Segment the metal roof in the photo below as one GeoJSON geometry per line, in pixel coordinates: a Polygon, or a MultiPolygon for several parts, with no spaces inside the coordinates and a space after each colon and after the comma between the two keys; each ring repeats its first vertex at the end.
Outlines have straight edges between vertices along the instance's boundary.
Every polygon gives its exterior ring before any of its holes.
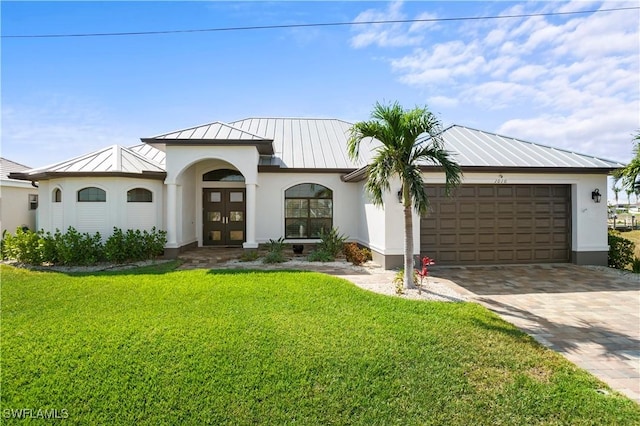
{"type": "Polygon", "coordinates": [[[296,169],[354,169],[362,167],[369,163],[373,154],[372,149],[380,144],[375,141],[369,140],[362,142],[359,161],[352,161],[349,157],[347,151],[347,142],[352,124],[339,119],[285,118],[248,118],[229,123],[234,127],[253,134],[259,134],[273,141],[274,156],[270,159],[270,165],[296,169]]]}
{"type": "Polygon", "coordinates": [[[621,163],[596,157],[534,143],[458,125],[453,125],[442,131],[445,149],[451,152],[461,167],[532,168],[579,168],[614,169],[625,166],[621,163]]]}
{"type": "MultiPolygon", "coordinates": [[[[350,159],[347,152],[347,141],[353,124],[337,119],[285,118],[248,118],[227,124],[216,122],[173,132],[142,140],[160,144],[166,143],[187,144],[200,142],[218,144],[254,144],[261,155],[260,166],[268,166],[261,171],[284,169],[337,171],[347,173],[344,180],[357,180],[362,178],[381,142],[369,138],[361,143],[360,157],[356,162],[350,159]]],[[[458,125],[453,125],[442,131],[444,146],[463,169],[475,168],[520,169],[544,171],[548,169],[604,173],[625,166],[621,163],[516,139],[458,125]]],[[[34,180],[50,177],[56,174],[99,174],[120,173],[136,175],[153,173],[158,179],[165,171],[165,153],[150,145],[144,143],[127,148],[116,145],[60,163],[36,169],[11,171],[13,179],[34,180]]]]}
{"type": "Polygon", "coordinates": [[[199,145],[226,146],[251,145],[255,146],[261,155],[273,155],[273,149],[272,140],[235,127],[226,123],[217,121],[212,123],[202,125],[159,135],[149,138],[141,138],[141,142],[162,146],[167,144],[176,145],[199,145]]]}
{"type": "Polygon", "coordinates": [[[86,174],[128,174],[165,173],[164,167],[160,164],[155,162],[132,150],[118,145],[114,145],[97,151],[56,164],[12,174],[12,177],[25,180],[33,180],[51,177],[55,175],[86,174]]]}
{"type": "Polygon", "coordinates": [[[218,140],[251,141],[261,141],[268,140],[261,136],[235,127],[226,123],[215,121],[215,122],[175,131],[155,136],[147,139],[162,140],[218,140]]]}
{"type": "Polygon", "coordinates": [[[134,152],[135,152],[152,161],[164,167],[166,157],[166,153],[150,145],[144,143],[133,146],[127,148],[134,152]]]}
{"type": "Polygon", "coordinates": [[[4,180],[8,178],[9,173],[21,172],[29,169],[29,167],[15,162],[4,158],[0,157],[0,179],[4,180]]]}

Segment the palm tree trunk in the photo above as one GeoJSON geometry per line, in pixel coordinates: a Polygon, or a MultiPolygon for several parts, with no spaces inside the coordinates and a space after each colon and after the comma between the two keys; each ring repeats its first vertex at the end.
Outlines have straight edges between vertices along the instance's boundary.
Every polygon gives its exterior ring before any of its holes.
{"type": "Polygon", "coordinates": [[[412,211],[410,194],[408,189],[408,185],[403,185],[404,222],[404,230],[405,234],[404,243],[404,289],[410,289],[415,288],[413,277],[414,272],[413,257],[413,252],[412,211]]]}

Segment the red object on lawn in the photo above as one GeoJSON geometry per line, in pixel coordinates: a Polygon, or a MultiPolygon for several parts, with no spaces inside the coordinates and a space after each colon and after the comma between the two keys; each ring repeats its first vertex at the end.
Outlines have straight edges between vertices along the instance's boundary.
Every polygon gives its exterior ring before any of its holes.
{"type": "Polygon", "coordinates": [[[427,277],[428,275],[428,266],[436,264],[434,260],[428,257],[423,257],[422,260],[422,269],[420,270],[416,270],[416,272],[421,278],[422,279],[427,277]]]}

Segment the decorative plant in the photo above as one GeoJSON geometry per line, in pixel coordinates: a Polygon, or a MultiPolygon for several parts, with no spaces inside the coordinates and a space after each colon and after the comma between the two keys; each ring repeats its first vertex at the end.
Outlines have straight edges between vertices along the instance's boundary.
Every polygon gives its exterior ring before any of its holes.
{"type": "Polygon", "coordinates": [[[321,231],[320,236],[321,240],[317,245],[315,250],[309,255],[308,259],[311,261],[317,261],[326,262],[335,260],[336,256],[342,252],[344,244],[347,238],[347,237],[339,233],[338,228],[333,228],[328,232],[321,231]]]}
{"type": "Polygon", "coordinates": [[[640,274],[640,258],[636,257],[635,257],[631,264],[632,268],[632,272],[640,274]]]}
{"type": "Polygon", "coordinates": [[[283,254],[284,244],[284,239],[285,238],[281,237],[276,240],[270,239],[266,246],[268,251],[266,255],[263,259],[263,263],[282,263],[286,261],[286,260],[283,254]]]}
{"type": "Polygon", "coordinates": [[[244,251],[240,257],[240,262],[251,262],[256,260],[259,258],[259,254],[257,250],[246,250],[248,251],[244,251]]]}
{"type": "Polygon", "coordinates": [[[424,256],[421,261],[422,265],[422,269],[420,270],[416,270],[416,274],[418,275],[420,279],[418,285],[417,283],[418,290],[418,294],[421,294],[421,292],[423,285],[423,280],[424,280],[428,278],[428,266],[434,265],[435,261],[431,258],[424,256]]]}
{"type": "Polygon", "coordinates": [[[357,243],[345,243],[343,249],[347,261],[348,261],[355,265],[361,265],[369,259],[371,254],[369,250],[364,248],[360,248],[357,243]]]}
{"type": "MultiPolygon", "coordinates": [[[[399,295],[404,294],[405,287],[404,284],[404,269],[400,269],[400,270],[396,272],[393,282],[396,288],[396,293],[399,295]]],[[[418,284],[418,276],[416,272],[418,271],[414,270],[413,275],[413,283],[416,287],[418,284]]]]}

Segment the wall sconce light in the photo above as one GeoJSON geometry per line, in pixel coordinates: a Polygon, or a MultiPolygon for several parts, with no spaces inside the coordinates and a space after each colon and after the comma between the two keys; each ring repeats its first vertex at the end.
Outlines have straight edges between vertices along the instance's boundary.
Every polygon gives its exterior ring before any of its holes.
{"type": "Polygon", "coordinates": [[[398,202],[401,203],[403,202],[403,192],[401,187],[400,191],[399,189],[397,193],[398,202]]]}
{"type": "Polygon", "coordinates": [[[601,195],[599,189],[596,188],[592,193],[591,195],[592,199],[595,203],[600,203],[601,199],[601,195]]]}

